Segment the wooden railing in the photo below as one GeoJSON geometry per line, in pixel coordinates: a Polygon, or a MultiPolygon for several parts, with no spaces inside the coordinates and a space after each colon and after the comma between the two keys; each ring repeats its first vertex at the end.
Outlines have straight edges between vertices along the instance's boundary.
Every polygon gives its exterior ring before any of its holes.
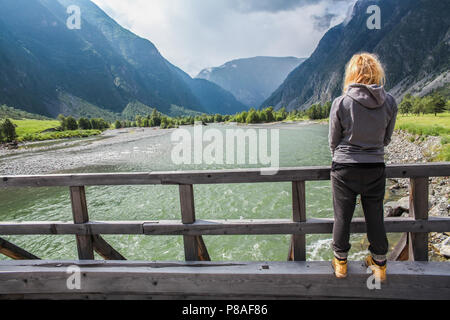
{"type": "MultiPolygon", "coordinates": [[[[305,234],[332,233],[333,219],[319,219],[307,217],[305,195],[305,181],[324,180],[330,179],[330,167],[304,167],[302,168],[283,168],[273,175],[263,175],[259,169],[245,169],[209,171],[87,174],[69,174],[26,176],[0,176],[0,187],[69,187],[74,222],[0,222],[0,235],[25,235],[72,234],[76,236],[79,260],[94,260],[94,250],[107,260],[125,260],[124,256],[117,251],[102,238],[102,234],[183,235],[186,261],[206,261],[210,260],[202,235],[285,234],[292,234],[288,256],[288,260],[305,261],[307,257],[305,234]],[[283,219],[245,220],[196,220],[193,184],[252,183],[257,182],[292,182],[292,220],[283,219]],[[85,186],[108,185],[152,185],[150,184],[179,185],[181,221],[168,220],[154,221],[90,221],[86,204],[85,186]]],[[[386,168],[387,178],[410,178],[410,218],[386,218],[385,222],[386,232],[407,232],[402,245],[394,250],[397,257],[405,255],[405,249],[409,260],[428,261],[428,232],[443,232],[450,231],[450,217],[428,217],[428,177],[437,176],[450,176],[450,163],[434,163],[428,164],[390,165],[386,168]]],[[[0,252],[14,259],[38,259],[37,257],[5,240],[0,238],[0,252]]],[[[351,233],[362,233],[366,231],[364,218],[354,218],[351,225],[351,233]]]]}
{"type": "MultiPolygon", "coordinates": [[[[385,218],[386,232],[400,232],[405,233],[392,255],[393,259],[412,260],[416,261],[389,262],[387,283],[383,283],[382,290],[373,290],[367,286],[368,269],[359,261],[349,261],[349,277],[343,281],[335,278],[329,262],[319,261],[305,261],[307,257],[305,235],[332,233],[333,219],[318,219],[307,216],[305,197],[305,181],[330,179],[330,167],[282,168],[276,175],[264,175],[257,169],[209,171],[51,175],[29,176],[0,176],[0,187],[69,187],[74,222],[0,222],[0,235],[51,235],[70,234],[76,237],[79,260],[65,261],[43,260],[0,237],[0,252],[16,260],[0,262],[0,299],[36,298],[57,299],[175,298],[231,298],[245,299],[266,298],[344,298],[447,299],[450,295],[450,265],[446,262],[425,262],[428,258],[428,232],[450,232],[450,217],[428,217],[428,176],[450,176],[450,163],[391,165],[386,168],[387,178],[410,178],[410,218],[385,218]],[[292,182],[292,219],[236,220],[196,220],[193,184],[250,183],[292,182]],[[85,187],[100,185],[147,185],[152,184],[179,185],[181,220],[149,221],[90,221],[86,202],[85,187]],[[288,257],[293,262],[211,262],[202,235],[241,235],[246,234],[292,234],[288,257]],[[186,262],[117,261],[126,259],[102,238],[104,234],[183,235],[186,262]],[[68,267],[78,267],[83,278],[81,287],[73,290],[67,286],[68,267]],[[98,253],[108,261],[94,260],[94,250],[98,253]]],[[[351,233],[362,233],[366,231],[365,219],[353,218],[351,225],[351,233]]]]}

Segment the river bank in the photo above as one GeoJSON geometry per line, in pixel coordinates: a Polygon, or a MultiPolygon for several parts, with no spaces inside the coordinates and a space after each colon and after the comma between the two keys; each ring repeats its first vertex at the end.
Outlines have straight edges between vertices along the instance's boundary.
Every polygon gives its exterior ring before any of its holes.
{"type": "MultiPolygon", "coordinates": [[[[439,152],[441,145],[441,137],[431,136],[424,138],[402,131],[397,130],[393,133],[391,144],[385,149],[386,155],[386,164],[392,164],[415,163],[427,162],[431,161],[439,152]]],[[[429,216],[449,216],[450,208],[450,177],[434,177],[429,179],[429,216]]],[[[408,199],[409,195],[409,179],[389,179],[393,184],[389,189],[390,194],[394,195],[400,200],[387,203],[385,206],[386,214],[391,214],[395,209],[399,215],[407,216],[409,207],[408,199]]],[[[430,254],[434,259],[441,260],[446,260],[450,258],[450,232],[443,233],[430,233],[429,238],[429,246],[430,254]]]]}
{"type": "Polygon", "coordinates": [[[121,154],[117,152],[96,152],[101,148],[106,148],[161,135],[169,134],[174,129],[140,128],[126,128],[122,129],[114,129],[108,130],[99,135],[82,139],[69,139],[51,140],[39,142],[25,142],[20,144],[18,149],[14,149],[0,148],[0,175],[29,175],[53,173],[93,165],[104,162],[113,161],[121,157],[121,154]]]}

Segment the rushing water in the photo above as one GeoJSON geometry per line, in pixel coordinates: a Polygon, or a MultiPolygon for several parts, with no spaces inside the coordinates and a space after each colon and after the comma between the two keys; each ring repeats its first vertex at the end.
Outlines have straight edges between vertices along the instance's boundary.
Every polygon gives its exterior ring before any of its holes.
{"type": "MultiPolygon", "coordinates": [[[[200,219],[247,219],[292,218],[291,183],[257,183],[252,184],[194,185],[196,216],[200,219]]],[[[177,186],[108,186],[86,187],[89,214],[91,220],[163,220],[180,219],[180,209],[177,186]]],[[[130,142],[101,146],[95,150],[87,151],[81,156],[89,157],[91,152],[100,153],[105,158],[96,165],[75,169],[68,172],[133,172],[193,169],[219,169],[239,166],[201,165],[174,165],[171,160],[172,144],[168,133],[130,142]]],[[[0,221],[71,221],[71,209],[68,188],[13,188],[0,190],[0,221]]],[[[326,125],[284,124],[250,128],[280,128],[280,167],[329,165],[331,161],[327,140],[328,129],[326,125]]],[[[203,236],[212,260],[287,260],[290,235],[227,236],[203,236]]],[[[104,235],[105,239],[129,260],[184,260],[182,236],[104,235]]],[[[42,258],[53,259],[76,259],[76,244],[74,235],[59,236],[3,236],[7,239],[42,258]]],[[[306,198],[307,216],[320,218],[333,217],[330,181],[306,182],[306,198]]],[[[331,258],[331,235],[307,235],[307,260],[327,260],[331,258]]],[[[351,259],[361,259],[367,252],[367,241],[365,235],[352,235],[351,259]]],[[[354,216],[363,216],[359,203],[354,216]]],[[[222,131],[231,126],[212,125],[222,131]]],[[[80,157],[79,153],[73,153],[73,157],[80,157]]]]}

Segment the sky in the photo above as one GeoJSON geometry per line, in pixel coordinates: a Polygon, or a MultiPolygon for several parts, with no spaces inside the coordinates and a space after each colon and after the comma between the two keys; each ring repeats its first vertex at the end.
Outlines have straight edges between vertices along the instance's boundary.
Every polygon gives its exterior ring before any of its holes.
{"type": "Polygon", "coordinates": [[[151,41],[165,58],[194,77],[204,68],[217,67],[233,59],[257,56],[284,56],[309,57],[326,31],[331,27],[343,21],[356,0],[126,0],[91,0],[120,24],[134,33],[151,41]]]}

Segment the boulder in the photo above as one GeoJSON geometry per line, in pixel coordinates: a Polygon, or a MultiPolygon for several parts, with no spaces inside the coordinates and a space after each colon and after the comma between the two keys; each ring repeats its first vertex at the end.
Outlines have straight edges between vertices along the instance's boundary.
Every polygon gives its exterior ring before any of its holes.
{"type": "Polygon", "coordinates": [[[388,217],[398,217],[402,215],[404,212],[409,213],[409,197],[404,197],[396,201],[392,201],[388,202],[384,205],[385,207],[385,216],[388,217]]]}

